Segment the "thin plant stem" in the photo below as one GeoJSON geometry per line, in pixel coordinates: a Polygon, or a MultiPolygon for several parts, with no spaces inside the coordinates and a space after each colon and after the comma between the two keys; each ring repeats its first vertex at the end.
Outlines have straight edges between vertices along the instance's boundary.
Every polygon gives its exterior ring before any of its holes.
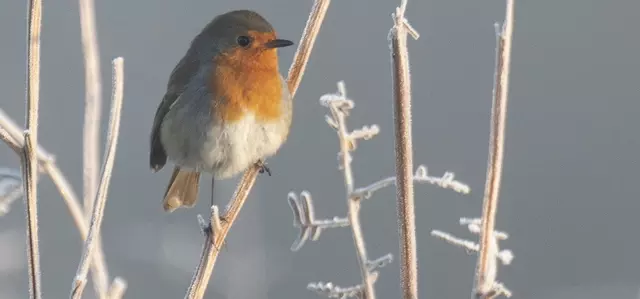
{"type": "MultiPolygon", "coordinates": [[[[89,221],[93,209],[92,205],[95,198],[99,178],[100,162],[100,130],[102,107],[102,95],[101,72],[100,67],[94,4],[94,0],[79,0],[80,25],[85,75],[85,102],[83,136],[83,200],[85,219],[89,221]]],[[[94,254],[94,263],[100,266],[92,267],[92,274],[96,295],[101,299],[106,299],[108,279],[108,272],[102,250],[101,239],[98,235],[98,254],[94,254]]]]}
{"type": "Polygon", "coordinates": [[[300,84],[316,39],[327,11],[330,4],[331,0],[315,0],[310,14],[304,29],[300,43],[297,49],[292,63],[288,72],[288,86],[290,90],[291,97],[294,97],[300,84]]]}
{"type": "Polygon", "coordinates": [[[354,189],[353,176],[351,165],[351,161],[349,133],[346,127],[346,114],[342,111],[335,113],[337,119],[338,127],[337,131],[340,142],[340,154],[341,164],[343,171],[348,211],[348,217],[352,232],[353,239],[360,268],[362,283],[362,299],[375,299],[376,297],[374,286],[374,280],[370,273],[368,265],[368,257],[360,220],[360,211],[362,198],[353,196],[354,189]]]}
{"type": "Polygon", "coordinates": [[[100,151],[99,147],[102,98],[101,94],[102,90],[99,57],[99,49],[97,43],[97,34],[95,22],[94,0],[79,0],[79,6],[81,37],[85,68],[85,104],[83,134],[83,175],[84,205],[87,216],[91,215],[93,202],[95,195],[98,182],[100,156],[100,151]]]}
{"type": "MultiPolygon", "coordinates": [[[[66,204],[73,219],[80,233],[83,240],[86,238],[86,234],[88,230],[88,226],[87,221],[85,221],[81,205],[71,185],[65,177],[55,162],[53,156],[40,146],[36,146],[37,157],[40,165],[39,169],[50,176],[66,204]]],[[[18,133],[22,130],[0,109],[0,134],[5,142],[10,142],[10,146],[18,148],[17,154],[21,154],[24,143],[24,137],[18,133]]]]}
{"type": "Polygon", "coordinates": [[[20,155],[22,150],[22,148],[19,144],[10,134],[6,129],[0,126],[0,140],[1,140],[11,148],[16,154],[20,155]]]}
{"type": "MultiPolygon", "coordinates": [[[[235,221],[256,180],[259,168],[258,166],[254,166],[246,170],[228,206],[227,211],[222,215],[223,222],[212,212],[209,228],[205,229],[205,238],[199,263],[190,282],[185,298],[192,299],[198,299],[203,298],[205,292],[221,247],[225,240],[229,230],[235,221]],[[211,225],[217,223],[220,225],[211,225]]],[[[330,0],[315,0],[304,30],[297,50],[288,74],[287,82],[292,98],[295,94],[303,77],[305,67],[307,63],[315,41],[329,5],[330,0]]]]}
{"type": "Polygon", "coordinates": [[[201,227],[205,235],[205,239],[199,264],[193,277],[185,298],[203,298],[216,261],[219,254],[219,250],[224,242],[229,231],[234,221],[237,217],[243,205],[247,198],[251,188],[249,186],[253,185],[257,178],[258,168],[250,168],[244,175],[239,185],[227,210],[222,217],[218,216],[217,205],[211,208],[216,211],[211,213],[211,219],[208,225],[201,221],[201,227]],[[221,218],[225,220],[221,222],[221,218]]]}
{"type": "Polygon", "coordinates": [[[414,192],[412,139],[411,124],[411,87],[408,52],[407,47],[407,34],[411,33],[417,39],[417,34],[409,25],[404,15],[408,0],[402,0],[400,7],[396,8],[394,15],[394,25],[391,31],[391,39],[394,106],[396,176],[397,180],[396,189],[399,230],[401,281],[404,299],[418,299],[418,277],[416,249],[414,192]]]}
{"type": "Polygon", "coordinates": [[[479,251],[473,296],[475,298],[488,299],[494,296],[496,259],[495,236],[495,223],[499,194],[504,153],[504,141],[506,121],[512,40],[514,16],[514,0],[507,0],[505,18],[502,30],[498,34],[496,52],[496,69],[494,79],[494,86],[491,116],[491,122],[489,152],[481,225],[479,251]]]}
{"type": "MultiPolygon", "coordinates": [[[[83,243],[86,239],[89,228],[89,224],[85,217],[81,203],[73,188],[60,169],[55,162],[54,156],[39,145],[35,147],[39,164],[39,170],[49,176],[54,184],[66,205],[73,220],[79,232],[83,243]]],[[[1,108],[0,111],[0,138],[12,148],[17,148],[16,153],[22,157],[22,148],[24,145],[24,136],[21,134],[22,130],[1,108]]],[[[106,273],[106,265],[102,250],[97,250],[94,254],[94,260],[92,264],[92,274],[96,271],[102,273],[106,273]]],[[[123,278],[115,278],[121,280],[123,278]]]]}
{"type": "Polygon", "coordinates": [[[118,141],[121,111],[123,98],[123,86],[124,82],[123,59],[120,57],[113,60],[113,87],[112,102],[106,148],[105,156],[102,168],[101,179],[93,207],[93,210],[88,235],[84,245],[83,253],[72,287],[70,298],[81,298],[93,253],[98,245],[96,241],[99,234],[104,215],[104,211],[116,153],[118,141]]]}
{"type": "Polygon", "coordinates": [[[28,42],[27,99],[26,108],[27,112],[26,119],[26,129],[24,133],[24,143],[22,159],[23,177],[27,226],[27,249],[30,298],[38,299],[42,297],[41,292],[41,280],[38,226],[37,205],[37,179],[38,171],[37,154],[34,148],[37,143],[39,108],[40,62],[40,42],[42,11],[42,2],[38,0],[29,0],[28,42]]]}

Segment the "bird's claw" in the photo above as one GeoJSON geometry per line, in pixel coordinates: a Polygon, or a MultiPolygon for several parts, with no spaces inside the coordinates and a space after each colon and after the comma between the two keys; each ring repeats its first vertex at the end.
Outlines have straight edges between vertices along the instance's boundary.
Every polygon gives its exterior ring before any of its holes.
{"type": "Polygon", "coordinates": [[[255,164],[261,169],[259,169],[259,173],[261,173],[261,174],[266,172],[270,177],[271,175],[271,171],[269,167],[268,167],[264,161],[260,160],[255,164]]]}

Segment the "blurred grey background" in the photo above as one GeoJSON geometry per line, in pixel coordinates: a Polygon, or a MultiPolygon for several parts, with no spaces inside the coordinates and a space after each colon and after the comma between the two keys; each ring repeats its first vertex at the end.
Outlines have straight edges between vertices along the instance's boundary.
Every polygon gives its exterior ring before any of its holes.
{"type": "MultiPolygon", "coordinates": [[[[518,298],[637,298],[640,285],[640,260],[638,256],[638,199],[640,128],[640,75],[639,0],[517,1],[504,176],[497,225],[512,235],[502,246],[515,252],[513,265],[501,268],[500,277],[518,298]]],[[[296,99],[294,125],[288,142],[269,163],[274,175],[260,177],[219,260],[208,291],[208,298],[321,298],[305,289],[309,281],[331,281],[345,286],[359,283],[359,273],[349,229],[325,231],[318,242],[307,243],[298,253],[288,251],[297,234],[286,199],[287,192],[308,190],[314,195],[318,217],[344,216],[346,210],[342,177],[336,165],[337,139],[322,118],[327,111],[318,104],[319,96],[336,90],[336,82],[343,79],[357,106],[349,122],[353,128],[374,123],[381,127],[380,137],[361,143],[354,160],[355,182],[361,186],[394,173],[390,60],[386,36],[392,23],[390,14],[400,1],[333,0],[296,99]]],[[[164,92],[169,73],[188,47],[189,42],[213,16],[237,8],[252,8],[267,17],[283,37],[298,41],[312,2],[283,0],[185,1],[149,0],[97,1],[96,6],[105,100],[103,130],[106,134],[110,80],[110,60],[118,55],[125,58],[125,98],[118,155],[103,226],[104,248],[111,276],[123,276],[130,283],[125,298],[182,298],[198,260],[202,239],[195,215],[208,213],[208,177],[204,178],[198,207],[165,215],[161,208],[161,197],[170,175],[169,169],[153,175],[148,168],[148,136],[155,110],[164,92]]],[[[414,155],[416,164],[425,163],[434,175],[450,170],[473,188],[468,197],[424,184],[415,188],[421,298],[467,298],[471,291],[475,257],[429,236],[431,229],[441,229],[462,237],[471,236],[458,223],[458,218],[479,216],[486,165],[494,53],[494,22],[504,19],[504,1],[409,1],[408,17],[422,37],[409,43],[413,85],[414,155]]],[[[44,1],[42,42],[41,143],[56,156],[60,166],[81,195],[81,146],[84,81],[77,1],[44,1]]],[[[40,185],[40,220],[43,290],[47,298],[66,298],[81,254],[80,237],[60,197],[47,178],[40,185]]],[[[0,5],[0,107],[22,125],[24,116],[26,4],[22,1],[3,1],[0,5]]],[[[0,298],[27,298],[23,204],[18,201],[0,223],[0,298]]],[[[394,188],[387,188],[366,203],[362,212],[366,241],[372,258],[391,252],[397,258],[398,250],[394,188]]],[[[383,270],[376,287],[380,299],[400,297],[398,260],[383,270]]],[[[17,157],[5,146],[0,146],[0,166],[19,167],[17,157]]],[[[237,179],[219,182],[216,196],[227,199],[232,193],[237,179]]],[[[295,49],[280,50],[282,73],[286,73],[295,49]]],[[[91,286],[84,297],[93,298],[91,286]]]]}

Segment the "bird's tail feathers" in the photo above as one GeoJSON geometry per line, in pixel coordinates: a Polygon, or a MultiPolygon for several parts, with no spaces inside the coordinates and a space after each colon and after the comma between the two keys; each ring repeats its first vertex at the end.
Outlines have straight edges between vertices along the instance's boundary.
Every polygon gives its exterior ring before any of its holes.
{"type": "Polygon", "coordinates": [[[167,212],[172,212],[181,207],[193,207],[198,199],[198,195],[200,172],[184,170],[177,166],[174,169],[174,170],[166,191],[163,202],[163,209],[167,212]]]}

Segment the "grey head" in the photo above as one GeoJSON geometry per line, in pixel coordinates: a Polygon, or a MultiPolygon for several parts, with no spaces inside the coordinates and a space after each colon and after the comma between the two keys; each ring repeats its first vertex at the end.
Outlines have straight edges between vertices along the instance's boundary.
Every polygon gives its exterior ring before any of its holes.
{"type": "Polygon", "coordinates": [[[220,15],[216,17],[206,25],[204,29],[196,36],[192,42],[190,50],[196,51],[201,58],[208,58],[217,54],[240,48],[270,49],[289,46],[293,44],[291,41],[277,38],[275,29],[266,19],[255,11],[247,10],[235,10],[220,15]]]}

